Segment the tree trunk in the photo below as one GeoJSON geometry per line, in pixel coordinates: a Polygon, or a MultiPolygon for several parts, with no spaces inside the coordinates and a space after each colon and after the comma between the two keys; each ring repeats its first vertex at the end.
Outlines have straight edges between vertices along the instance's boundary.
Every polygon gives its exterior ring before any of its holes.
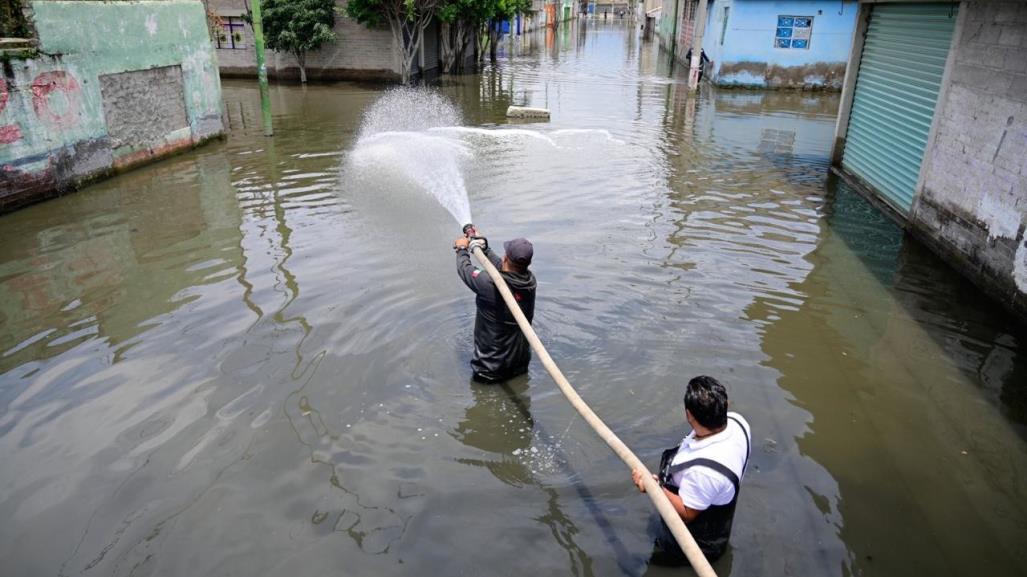
{"type": "Polygon", "coordinates": [[[482,34],[482,25],[479,25],[474,28],[474,63],[479,64],[485,59],[485,43],[488,42],[489,34],[482,34]]]}
{"type": "Polygon", "coordinates": [[[389,20],[390,29],[393,35],[394,45],[399,54],[400,74],[401,84],[405,85],[409,83],[411,62],[407,56],[407,47],[405,39],[404,28],[402,21],[396,17],[390,17],[389,20]]]}
{"type": "Polygon", "coordinates": [[[455,24],[447,22],[442,22],[440,26],[440,54],[442,73],[449,74],[454,71],[457,55],[454,51],[459,45],[453,42],[454,30],[459,28],[459,22],[455,24]]]}
{"type": "Polygon", "coordinates": [[[466,22],[461,20],[457,22],[456,34],[454,42],[455,50],[455,70],[462,72],[464,69],[464,65],[466,61],[467,39],[467,26],[466,22]]]}
{"type": "Polygon", "coordinates": [[[494,65],[497,61],[497,52],[499,37],[498,25],[495,21],[490,25],[489,32],[489,50],[490,62],[494,65]]]}
{"type": "MultiPolygon", "coordinates": [[[[424,37],[424,31],[428,26],[433,15],[423,16],[417,21],[413,23],[410,33],[410,42],[408,48],[409,61],[408,70],[412,69],[414,59],[419,56],[424,37]]],[[[424,71],[422,68],[421,73],[421,82],[424,83],[424,71]]]]}
{"type": "Polygon", "coordinates": [[[298,52],[296,55],[300,70],[300,77],[301,83],[306,84],[307,80],[306,69],[305,52],[298,52]]]}

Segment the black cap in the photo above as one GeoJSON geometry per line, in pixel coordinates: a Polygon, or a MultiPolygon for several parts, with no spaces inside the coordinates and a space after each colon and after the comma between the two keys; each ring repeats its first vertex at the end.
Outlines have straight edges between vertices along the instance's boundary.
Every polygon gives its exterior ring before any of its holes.
{"type": "Polygon", "coordinates": [[[533,245],[526,239],[522,238],[518,238],[504,242],[505,254],[508,260],[520,266],[530,266],[533,255],[533,245]]]}

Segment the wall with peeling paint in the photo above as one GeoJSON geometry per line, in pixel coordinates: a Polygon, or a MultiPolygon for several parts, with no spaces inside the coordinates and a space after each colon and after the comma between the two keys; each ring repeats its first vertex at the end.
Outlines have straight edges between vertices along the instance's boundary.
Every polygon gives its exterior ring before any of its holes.
{"type": "Polygon", "coordinates": [[[787,0],[770,2],[762,0],[715,0],[709,7],[708,19],[702,46],[711,62],[708,72],[711,81],[722,86],[841,90],[858,13],[857,2],[849,0],[787,0]],[[811,32],[804,48],[781,48],[776,41],[778,34],[778,19],[782,16],[812,17],[811,32]]]}
{"type": "Polygon", "coordinates": [[[678,28],[675,24],[675,18],[680,19],[679,5],[683,5],[687,0],[664,0],[660,9],[656,16],[656,36],[659,41],[661,47],[668,51],[671,50],[674,44],[674,35],[678,28]]]}
{"type": "Polygon", "coordinates": [[[208,32],[203,4],[198,0],[125,1],[121,2],[36,0],[31,3],[38,43],[37,54],[11,57],[4,64],[0,84],[0,212],[70,190],[105,174],[197,145],[222,133],[220,80],[208,32]],[[179,87],[170,93],[164,81],[171,77],[179,79],[179,87]],[[145,113],[117,114],[125,108],[134,108],[145,113]],[[117,124],[118,138],[112,138],[111,124],[117,124]],[[134,130],[131,123],[148,123],[134,130]]]}
{"type": "Polygon", "coordinates": [[[948,76],[939,97],[933,135],[927,146],[922,171],[922,183],[909,216],[912,231],[998,300],[1027,319],[1027,139],[1027,2],[961,2],[948,76]]]}
{"type": "MultiPolygon", "coordinates": [[[[687,67],[686,54],[690,51],[694,35],[697,14],[700,0],[667,0],[660,9],[657,20],[656,34],[662,47],[669,51],[673,50],[675,59],[683,65],[687,67]]],[[[596,13],[601,15],[601,11],[597,5],[596,13]]]]}

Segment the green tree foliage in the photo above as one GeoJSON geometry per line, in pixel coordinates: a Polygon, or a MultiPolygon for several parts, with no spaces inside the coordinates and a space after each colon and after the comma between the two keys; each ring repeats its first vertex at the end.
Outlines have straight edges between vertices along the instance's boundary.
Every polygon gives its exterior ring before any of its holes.
{"type": "Polygon", "coordinates": [[[387,25],[392,33],[395,47],[400,52],[401,80],[405,84],[410,81],[414,58],[419,52],[423,39],[425,29],[437,14],[443,0],[349,0],[347,7],[348,15],[368,27],[382,27],[387,25]]]}
{"type": "Polygon", "coordinates": [[[326,43],[334,41],[336,36],[333,30],[336,10],[335,0],[261,0],[261,7],[263,28],[267,47],[277,51],[288,52],[295,55],[300,66],[301,82],[306,82],[306,57],[308,52],[316,50],[326,43]]]}
{"type": "Polygon", "coordinates": [[[531,0],[492,0],[496,3],[494,18],[501,20],[512,18],[518,14],[522,14],[528,11],[531,7],[531,0]]]}
{"type": "Polygon", "coordinates": [[[0,0],[0,38],[28,38],[32,35],[24,15],[21,0],[0,0]]]}
{"type": "Polygon", "coordinates": [[[438,16],[440,21],[440,51],[442,72],[447,74],[459,71],[466,60],[466,52],[473,42],[476,47],[478,33],[491,16],[493,0],[445,0],[440,8],[438,16]]]}
{"type": "MultiPolygon", "coordinates": [[[[487,43],[491,62],[495,63],[497,59],[497,54],[496,52],[499,40],[499,31],[498,26],[501,21],[511,19],[520,13],[526,12],[531,6],[531,0],[485,0],[492,4],[492,12],[491,21],[487,25],[487,34],[480,35],[481,41],[487,43]]],[[[483,54],[484,50],[480,50],[479,53],[483,54]]]]}
{"type": "Polygon", "coordinates": [[[477,47],[479,56],[484,54],[484,48],[488,47],[492,60],[495,61],[496,49],[498,42],[498,22],[510,19],[529,10],[531,6],[531,0],[444,0],[439,10],[439,17],[441,24],[443,72],[450,72],[458,69],[465,59],[465,53],[472,39],[477,47]]]}

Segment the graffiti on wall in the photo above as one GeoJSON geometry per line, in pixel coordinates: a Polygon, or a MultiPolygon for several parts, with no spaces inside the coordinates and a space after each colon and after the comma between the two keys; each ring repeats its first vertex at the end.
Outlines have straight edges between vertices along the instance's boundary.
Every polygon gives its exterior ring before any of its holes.
{"type": "MultiPolygon", "coordinates": [[[[30,85],[33,109],[36,117],[42,122],[54,128],[67,129],[75,126],[79,119],[81,88],[75,77],[67,71],[57,70],[44,72],[37,75],[30,85]]],[[[9,144],[19,141],[23,135],[21,127],[17,122],[8,124],[0,124],[0,144],[9,144]]],[[[11,89],[6,79],[0,76],[0,116],[4,113],[9,101],[11,89]]]]}
{"type": "MultiPolygon", "coordinates": [[[[0,124],[0,144],[8,144],[21,139],[22,135],[20,127],[16,124],[0,124]]],[[[9,91],[6,79],[0,76],[0,114],[2,114],[7,105],[9,98],[9,91]]]]}

